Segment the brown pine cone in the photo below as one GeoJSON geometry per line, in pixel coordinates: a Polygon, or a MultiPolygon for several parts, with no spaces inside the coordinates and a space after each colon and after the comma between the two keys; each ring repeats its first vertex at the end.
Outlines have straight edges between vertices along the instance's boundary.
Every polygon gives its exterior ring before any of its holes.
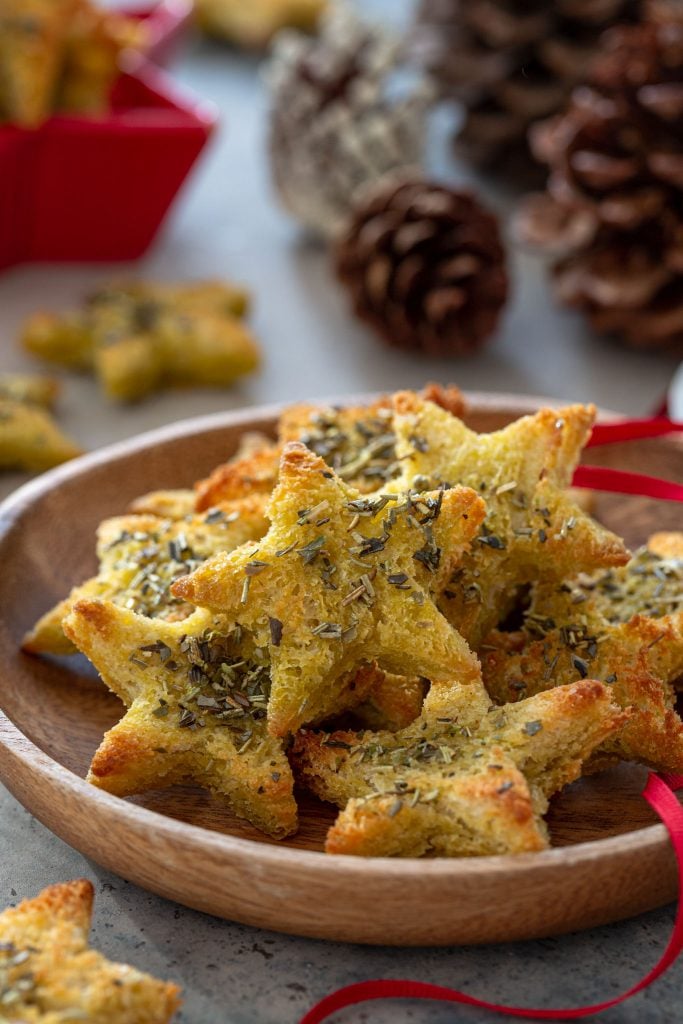
{"type": "Polygon", "coordinates": [[[336,247],[336,272],[351,294],[356,315],[372,326],[388,344],[405,349],[421,350],[432,356],[463,355],[478,349],[494,331],[508,294],[508,279],[497,219],[472,195],[419,179],[397,179],[393,177],[385,179],[359,203],[336,247]]]}
{"type": "MultiPolygon", "coordinates": [[[[479,162],[490,162],[505,150],[525,150],[528,125],[559,110],[575,85],[582,81],[596,49],[601,32],[619,22],[636,20],[639,0],[422,0],[417,13],[413,50],[420,63],[434,76],[444,96],[458,98],[465,106],[466,118],[457,138],[458,148],[479,162]]],[[[677,0],[656,0],[661,4],[677,0]]]]}
{"type": "Polygon", "coordinates": [[[561,256],[552,269],[560,301],[584,309],[597,329],[617,336],[629,346],[647,348],[683,346],[683,19],[668,22],[664,16],[665,5],[658,1],[656,22],[610,31],[603,39],[604,49],[593,70],[589,85],[576,90],[565,113],[535,127],[530,136],[535,155],[551,167],[546,195],[529,199],[518,216],[518,231],[524,240],[561,256]]]}

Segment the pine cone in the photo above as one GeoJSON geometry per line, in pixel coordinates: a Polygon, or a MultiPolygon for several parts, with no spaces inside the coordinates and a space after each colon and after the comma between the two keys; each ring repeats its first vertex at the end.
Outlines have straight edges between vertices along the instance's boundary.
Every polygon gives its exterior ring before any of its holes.
{"type": "Polygon", "coordinates": [[[316,41],[290,31],[278,34],[267,76],[271,89],[270,150],[273,179],[284,207],[317,234],[330,237],[338,231],[350,209],[355,191],[390,170],[409,167],[419,168],[422,159],[426,107],[432,92],[423,80],[405,96],[391,99],[386,93],[399,59],[399,46],[382,30],[363,23],[341,3],[324,18],[316,41]]]}
{"type": "Polygon", "coordinates": [[[386,342],[399,348],[421,350],[432,356],[464,355],[480,347],[494,331],[508,294],[508,280],[497,220],[472,195],[419,179],[397,179],[393,176],[380,183],[359,204],[336,249],[336,268],[341,281],[349,288],[357,316],[371,325],[386,342]]]}
{"type": "Polygon", "coordinates": [[[572,88],[582,80],[596,49],[600,32],[618,22],[635,19],[639,0],[422,0],[418,11],[413,50],[421,64],[435,77],[443,95],[461,99],[466,109],[465,122],[457,138],[458,147],[474,160],[487,164],[505,150],[525,149],[528,125],[561,109],[572,88]]]}
{"type": "MultiPolygon", "coordinates": [[[[530,138],[536,156],[551,166],[546,194],[529,199],[518,215],[518,234],[526,241],[561,257],[552,270],[560,300],[585,310],[597,330],[615,335],[632,347],[653,348],[683,345],[683,18],[674,23],[659,15],[653,23],[613,30],[603,38],[604,49],[591,74],[589,85],[576,90],[565,113],[535,127],[530,138]]],[[[663,12],[665,6],[658,1],[657,12],[663,12]]]]}

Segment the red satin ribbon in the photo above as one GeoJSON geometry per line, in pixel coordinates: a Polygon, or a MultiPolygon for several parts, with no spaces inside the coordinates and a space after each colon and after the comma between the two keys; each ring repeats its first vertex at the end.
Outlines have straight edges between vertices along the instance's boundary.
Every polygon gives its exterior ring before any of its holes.
{"type": "MultiPolygon", "coordinates": [[[[356,1004],[387,998],[410,998],[454,1003],[485,1009],[511,1017],[524,1017],[542,1020],[576,1020],[595,1015],[622,1003],[646,988],[666,971],[675,961],[683,949],[683,810],[674,791],[683,788],[683,775],[650,773],[642,795],[665,825],[672,843],[678,867],[678,904],[673,932],[665,950],[657,964],[637,983],[620,995],[601,1003],[570,1009],[539,1009],[506,1006],[479,999],[457,990],[431,984],[397,979],[368,980],[347,986],[324,998],[306,1013],[298,1024],[321,1024],[338,1011],[356,1004]]],[[[641,495],[666,500],[683,501],[683,486],[648,476],[599,467],[583,466],[576,471],[573,483],[577,486],[620,493],[641,495]]],[[[591,442],[592,446],[666,434],[683,430],[683,424],[675,424],[663,417],[657,417],[649,421],[635,420],[596,426],[591,442]]]]}
{"type": "Polygon", "coordinates": [[[674,849],[678,868],[678,907],[673,931],[663,955],[647,975],[621,995],[597,1004],[573,1009],[543,1009],[512,1007],[479,999],[457,990],[431,984],[397,979],[372,980],[349,985],[326,997],[318,1003],[301,1019],[300,1024],[321,1024],[336,1012],[352,1005],[387,998],[410,998],[454,1003],[485,1009],[511,1017],[523,1017],[544,1020],[577,1020],[597,1014],[622,1003],[647,987],[667,970],[675,961],[683,948],[683,810],[673,790],[683,788],[683,776],[666,775],[660,776],[650,773],[642,795],[659,816],[667,829],[674,849]]]}
{"type": "Polygon", "coordinates": [[[664,415],[642,419],[629,419],[607,423],[599,423],[594,426],[591,437],[586,447],[590,448],[610,444],[657,437],[672,433],[683,433],[683,423],[673,421],[664,415]]]}
{"type": "Polygon", "coordinates": [[[648,497],[662,500],[683,502],[683,485],[647,475],[597,466],[579,466],[575,472],[572,482],[573,486],[616,493],[648,497]]]}

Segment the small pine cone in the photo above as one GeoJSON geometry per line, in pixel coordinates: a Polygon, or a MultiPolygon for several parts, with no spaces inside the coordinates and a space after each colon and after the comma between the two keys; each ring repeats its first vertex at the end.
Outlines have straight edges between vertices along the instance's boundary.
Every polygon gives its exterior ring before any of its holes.
{"type": "Polygon", "coordinates": [[[612,30],[603,37],[603,49],[587,85],[575,90],[566,112],[533,128],[530,143],[537,157],[550,166],[547,193],[527,199],[517,217],[517,236],[558,258],[552,270],[559,300],[584,310],[597,330],[612,334],[631,347],[650,348],[683,347],[683,16],[669,21],[666,15],[667,2],[658,1],[651,8],[652,23],[612,30]]]}
{"type": "Polygon", "coordinates": [[[400,46],[383,29],[364,23],[340,2],[324,17],[316,40],[289,31],[278,34],[266,78],[270,87],[269,147],[273,179],[283,206],[315,234],[333,238],[343,224],[358,189],[396,168],[419,169],[423,158],[426,109],[432,97],[432,89],[423,79],[397,95],[391,89],[399,62],[400,46]]]}
{"type": "Polygon", "coordinates": [[[494,331],[508,294],[508,278],[497,220],[473,195],[423,180],[389,176],[360,201],[336,248],[336,273],[350,291],[356,315],[371,326],[389,344],[404,349],[423,351],[432,356],[465,355],[479,348],[494,331]]]}
{"type": "MultiPolygon", "coordinates": [[[[582,80],[595,53],[601,32],[617,23],[636,20],[640,0],[420,0],[411,48],[419,63],[432,74],[443,96],[459,99],[465,107],[465,118],[457,139],[458,149],[477,162],[491,163],[504,151],[526,152],[526,135],[529,125],[560,110],[572,88],[582,80]]],[[[678,0],[652,0],[661,4],[678,0]]]]}

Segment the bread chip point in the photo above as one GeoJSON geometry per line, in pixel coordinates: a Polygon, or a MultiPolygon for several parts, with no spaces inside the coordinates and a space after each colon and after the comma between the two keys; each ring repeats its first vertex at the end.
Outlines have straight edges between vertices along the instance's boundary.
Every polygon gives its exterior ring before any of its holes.
{"type": "Polygon", "coordinates": [[[321,798],[337,804],[343,810],[327,835],[326,852],[367,856],[465,856],[527,852],[545,849],[549,842],[542,817],[551,795],[579,776],[584,760],[624,721],[626,714],[612,705],[608,686],[587,680],[506,707],[493,706],[480,686],[462,686],[459,682],[434,683],[418,720],[400,732],[302,732],[296,737],[291,757],[297,778],[321,798]]]}
{"type": "Polygon", "coordinates": [[[124,796],[191,781],[211,791],[238,815],[277,839],[296,831],[297,815],[291,771],[281,742],[267,734],[266,710],[270,689],[270,668],[265,652],[225,619],[200,608],[190,619],[173,623],[148,619],[106,601],[77,600],[63,625],[68,638],[90,659],[107,685],[127,706],[126,714],[105,736],[91,763],[88,781],[115,795],[124,796]]]}
{"type": "Polygon", "coordinates": [[[404,467],[401,480],[392,482],[389,489],[461,484],[472,487],[486,500],[487,514],[479,534],[444,594],[441,606],[449,621],[477,648],[486,634],[507,615],[516,601],[519,586],[549,576],[558,580],[578,571],[625,563],[629,557],[621,540],[587,516],[567,498],[566,490],[594,421],[595,408],[577,405],[558,410],[543,409],[491,434],[477,434],[436,405],[406,391],[395,396],[397,451],[404,467]]]}
{"type": "Polygon", "coordinates": [[[81,449],[59,429],[50,412],[58,391],[58,384],[49,378],[39,376],[18,374],[0,374],[0,468],[34,471],[43,471],[81,454],[81,449]]]}
{"type": "Polygon", "coordinates": [[[308,722],[317,721],[344,710],[339,682],[360,663],[375,660],[385,670],[444,679],[455,671],[466,679],[479,677],[479,664],[461,637],[447,623],[430,598],[430,588],[451,569],[466,548],[484,514],[484,503],[468,488],[424,495],[365,498],[344,484],[324,462],[299,443],[285,445],[279,480],[268,507],[271,528],[260,542],[211,559],[191,575],[174,583],[173,592],[184,600],[220,611],[254,631],[258,642],[271,650],[272,690],[267,716],[272,734],[283,736],[308,722]]]}
{"type": "Polygon", "coordinates": [[[69,1024],[83,1020],[90,1024],[169,1024],[180,1004],[177,985],[160,981],[130,966],[110,962],[88,946],[94,891],[90,882],[82,879],[47,887],[38,895],[0,913],[0,1018],[16,1024],[69,1024]]]}

